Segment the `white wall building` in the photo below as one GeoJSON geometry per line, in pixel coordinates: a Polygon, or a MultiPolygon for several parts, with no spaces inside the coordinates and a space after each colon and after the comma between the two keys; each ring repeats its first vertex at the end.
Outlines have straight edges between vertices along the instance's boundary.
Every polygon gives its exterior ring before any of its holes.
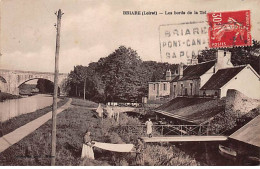
{"type": "Polygon", "coordinates": [[[259,76],[255,70],[249,65],[241,65],[243,66],[238,66],[230,68],[220,69],[209,79],[201,89],[202,93],[206,94],[207,95],[216,95],[221,98],[226,96],[228,88],[229,89],[234,89],[239,91],[248,97],[255,99],[260,99],[260,85],[259,76]]]}

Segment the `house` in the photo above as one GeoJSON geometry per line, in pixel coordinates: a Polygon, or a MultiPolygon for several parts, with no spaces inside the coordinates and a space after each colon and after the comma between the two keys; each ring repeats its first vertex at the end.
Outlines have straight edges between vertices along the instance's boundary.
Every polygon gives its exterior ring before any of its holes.
{"type": "Polygon", "coordinates": [[[148,92],[148,100],[155,100],[159,99],[163,97],[168,97],[170,94],[170,82],[176,75],[177,74],[172,74],[171,70],[167,70],[166,73],[166,78],[165,80],[161,80],[154,82],[148,82],[149,87],[148,92]]]}
{"type": "Polygon", "coordinates": [[[219,70],[213,75],[211,77],[200,89],[203,94],[204,95],[208,96],[212,96],[214,95],[220,98],[225,97],[228,89],[234,89],[239,91],[245,95],[250,98],[256,99],[260,99],[260,95],[259,91],[260,89],[260,85],[259,80],[260,78],[257,72],[249,65],[240,65],[242,66],[237,66],[229,68],[224,68],[219,70]]]}
{"type": "Polygon", "coordinates": [[[233,67],[233,65],[230,60],[231,60],[231,54],[230,52],[226,52],[220,49],[217,53],[216,60],[209,61],[207,62],[203,62],[198,64],[190,65],[183,69],[183,65],[182,62],[179,66],[178,75],[171,81],[170,86],[170,97],[173,98],[180,96],[197,96],[202,95],[200,89],[211,77],[216,72],[220,69],[226,68],[233,67]]]}
{"type": "Polygon", "coordinates": [[[260,90],[259,76],[257,72],[249,65],[245,65],[235,66],[231,63],[231,53],[222,50],[218,50],[216,54],[216,59],[210,61],[194,64],[188,65],[185,69],[183,63],[179,64],[178,70],[172,75],[170,70],[167,71],[166,80],[162,80],[157,82],[149,82],[149,100],[155,100],[161,97],[168,96],[172,99],[178,97],[188,96],[191,97],[197,96],[204,97],[210,96],[211,97],[216,97],[220,98],[225,97],[228,89],[234,89],[239,91],[248,97],[255,99],[260,99],[260,95],[258,91],[260,90]]]}

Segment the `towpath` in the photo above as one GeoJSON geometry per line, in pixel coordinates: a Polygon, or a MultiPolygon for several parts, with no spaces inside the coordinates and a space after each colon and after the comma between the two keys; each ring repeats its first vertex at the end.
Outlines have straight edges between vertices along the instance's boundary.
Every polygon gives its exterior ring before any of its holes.
{"type": "MultiPolygon", "coordinates": [[[[0,153],[4,151],[8,148],[14,144],[15,144],[25,137],[30,134],[45,123],[52,118],[52,111],[51,111],[46,114],[24,125],[17,129],[12,132],[5,135],[0,138],[0,153]]],[[[70,107],[72,99],[69,99],[67,103],[59,108],[57,110],[57,114],[58,114],[63,111],[70,107]]]]}

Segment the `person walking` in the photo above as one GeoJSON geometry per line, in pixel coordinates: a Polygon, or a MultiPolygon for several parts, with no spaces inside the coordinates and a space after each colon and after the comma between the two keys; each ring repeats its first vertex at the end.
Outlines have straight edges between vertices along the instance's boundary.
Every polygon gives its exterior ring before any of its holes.
{"type": "Polygon", "coordinates": [[[113,113],[113,109],[109,106],[107,105],[106,109],[108,118],[112,118],[114,116],[113,113]]]}
{"type": "Polygon", "coordinates": [[[141,138],[139,138],[137,139],[136,152],[136,158],[135,156],[136,164],[137,166],[141,166],[144,165],[144,153],[143,155],[144,151],[144,146],[143,142],[141,138]]]}
{"type": "Polygon", "coordinates": [[[117,110],[115,111],[114,112],[114,119],[117,121],[115,122],[119,122],[119,111],[117,110]]]}
{"type": "Polygon", "coordinates": [[[150,118],[149,117],[148,122],[147,120],[145,124],[147,128],[147,134],[150,139],[152,136],[152,128],[153,124],[150,118]]]}
{"type": "Polygon", "coordinates": [[[103,109],[100,103],[99,104],[99,105],[96,111],[97,112],[99,117],[103,118],[103,109]]]}
{"type": "Polygon", "coordinates": [[[91,132],[87,130],[83,139],[83,146],[82,151],[81,158],[85,158],[94,159],[94,155],[93,148],[94,143],[92,141],[90,136],[91,132]]]}

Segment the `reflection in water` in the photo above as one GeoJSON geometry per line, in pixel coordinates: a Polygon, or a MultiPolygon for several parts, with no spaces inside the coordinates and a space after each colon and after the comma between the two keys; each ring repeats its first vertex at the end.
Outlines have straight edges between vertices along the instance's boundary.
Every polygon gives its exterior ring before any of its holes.
{"type": "Polygon", "coordinates": [[[38,94],[40,95],[37,95],[25,98],[9,100],[3,101],[5,102],[0,102],[0,118],[1,122],[3,122],[17,116],[28,113],[36,111],[37,109],[41,109],[48,106],[52,105],[53,99],[54,98],[50,95],[38,94]]]}
{"type": "Polygon", "coordinates": [[[175,143],[177,148],[178,147],[186,153],[193,157],[203,165],[216,166],[236,166],[238,165],[240,166],[257,165],[253,162],[248,160],[246,157],[242,156],[233,157],[229,155],[225,154],[222,154],[219,150],[218,145],[224,143],[222,142],[186,142],[182,143],[175,143]]]}

